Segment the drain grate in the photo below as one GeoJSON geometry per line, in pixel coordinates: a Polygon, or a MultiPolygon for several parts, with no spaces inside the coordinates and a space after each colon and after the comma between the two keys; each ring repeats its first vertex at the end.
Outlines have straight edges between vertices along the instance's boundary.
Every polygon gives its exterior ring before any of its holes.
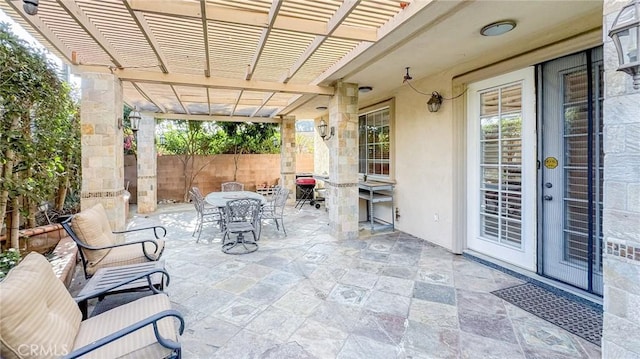
{"type": "Polygon", "coordinates": [[[602,311],[588,305],[577,302],[530,283],[527,283],[517,286],[501,289],[491,293],[521,308],[590,342],[599,346],[601,345],[601,341],[603,321],[603,316],[602,311]]]}

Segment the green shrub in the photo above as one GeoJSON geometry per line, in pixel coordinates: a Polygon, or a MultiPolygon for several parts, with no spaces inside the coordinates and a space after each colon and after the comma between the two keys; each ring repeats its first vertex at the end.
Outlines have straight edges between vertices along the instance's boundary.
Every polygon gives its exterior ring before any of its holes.
{"type": "Polygon", "coordinates": [[[14,248],[7,249],[7,251],[0,253],[0,279],[4,278],[11,268],[15,266],[20,262],[21,258],[20,251],[14,248]]]}

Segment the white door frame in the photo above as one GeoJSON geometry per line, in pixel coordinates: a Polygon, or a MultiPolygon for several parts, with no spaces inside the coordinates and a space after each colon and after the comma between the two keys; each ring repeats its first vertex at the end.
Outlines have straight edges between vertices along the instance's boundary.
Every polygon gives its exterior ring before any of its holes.
{"type": "Polygon", "coordinates": [[[537,176],[536,160],[537,150],[536,116],[535,71],[534,66],[523,69],[489,79],[469,84],[468,90],[467,113],[467,131],[468,137],[467,160],[467,247],[475,251],[528,270],[535,272],[537,268],[537,200],[536,190],[537,176]],[[480,219],[479,210],[481,205],[480,190],[480,126],[478,120],[480,116],[480,92],[488,89],[514,83],[522,83],[522,181],[521,214],[522,226],[521,249],[480,238],[480,219]]]}

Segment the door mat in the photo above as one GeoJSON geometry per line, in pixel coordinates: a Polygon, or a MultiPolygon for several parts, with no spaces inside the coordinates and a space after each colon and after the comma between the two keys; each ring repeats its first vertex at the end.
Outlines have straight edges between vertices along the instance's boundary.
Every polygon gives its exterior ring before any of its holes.
{"type": "Polygon", "coordinates": [[[524,284],[493,291],[491,293],[520,308],[570,332],[596,345],[600,346],[602,333],[603,319],[603,315],[602,311],[591,306],[577,302],[542,288],[531,283],[524,284]]]}

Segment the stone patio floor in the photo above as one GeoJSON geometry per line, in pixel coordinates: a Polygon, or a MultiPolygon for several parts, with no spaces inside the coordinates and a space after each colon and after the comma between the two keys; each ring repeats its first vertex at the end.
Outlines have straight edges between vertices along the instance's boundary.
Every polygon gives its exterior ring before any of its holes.
{"type": "Polygon", "coordinates": [[[213,225],[205,226],[199,244],[191,234],[195,226],[195,211],[190,204],[162,205],[151,215],[137,215],[133,209],[129,227],[161,224],[168,229],[166,248],[163,257],[172,282],[166,289],[174,306],[185,318],[186,328],[181,340],[184,358],[511,358],[600,358],[600,348],[506,302],[491,294],[494,290],[523,283],[517,279],[402,232],[390,232],[373,235],[363,232],[358,240],[338,240],[328,235],[328,217],[325,210],[306,206],[302,210],[289,207],[285,209],[288,237],[276,230],[273,221],[265,222],[258,252],[233,256],[220,251],[221,234],[213,225]]]}

